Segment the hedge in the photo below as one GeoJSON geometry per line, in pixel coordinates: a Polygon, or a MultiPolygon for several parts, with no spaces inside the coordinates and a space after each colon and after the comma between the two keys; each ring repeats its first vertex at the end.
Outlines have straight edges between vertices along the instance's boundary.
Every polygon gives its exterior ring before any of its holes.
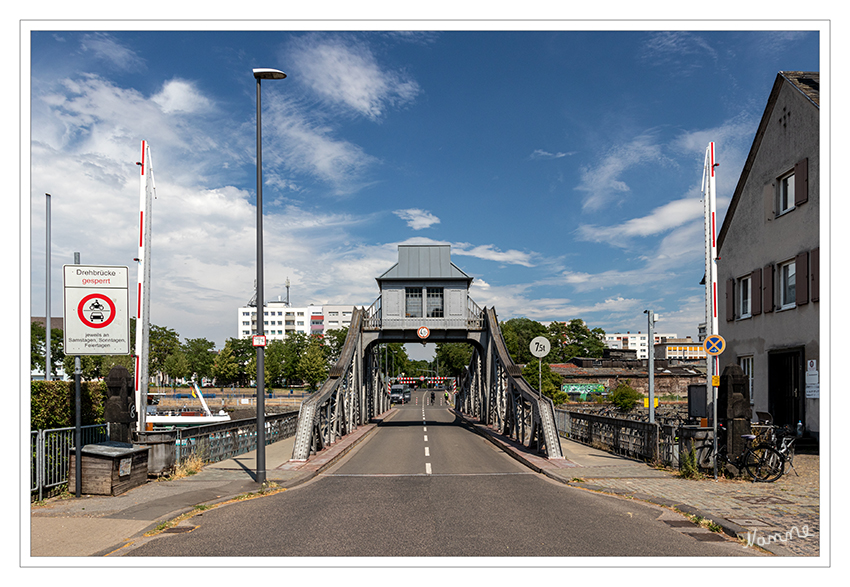
{"type": "MultiPolygon", "coordinates": [[[[75,425],[75,383],[71,381],[52,381],[36,380],[31,382],[31,430],[36,430],[69,427],[75,425]]],[[[81,425],[99,424],[104,422],[104,409],[107,397],[107,389],[104,381],[87,381],[81,383],[81,425]]]]}

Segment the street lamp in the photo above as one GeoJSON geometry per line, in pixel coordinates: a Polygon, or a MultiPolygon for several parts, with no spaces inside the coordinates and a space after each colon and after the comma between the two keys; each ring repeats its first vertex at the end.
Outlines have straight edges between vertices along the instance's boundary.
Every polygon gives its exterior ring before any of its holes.
{"type": "MultiPolygon", "coordinates": [[[[257,323],[257,336],[264,337],[263,259],[262,197],[262,164],[261,131],[261,79],[273,80],[286,78],[286,74],[279,70],[268,68],[253,68],[253,74],[256,80],[257,114],[257,129],[256,133],[257,141],[257,291],[256,302],[258,310],[257,323]]],[[[264,390],[264,344],[257,345],[257,442],[256,465],[256,481],[261,484],[266,482],[265,443],[264,390]]]]}

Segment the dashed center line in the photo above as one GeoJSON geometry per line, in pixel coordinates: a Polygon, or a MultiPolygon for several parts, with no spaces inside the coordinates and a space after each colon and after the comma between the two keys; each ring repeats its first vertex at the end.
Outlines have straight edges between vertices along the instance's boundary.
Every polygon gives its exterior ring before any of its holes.
{"type": "Polygon", "coordinates": [[[427,442],[428,442],[428,437],[426,434],[424,437],[424,441],[427,442]]]}
{"type": "Polygon", "coordinates": [[[425,447],[425,455],[426,457],[430,456],[429,452],[429,448],[427,447],[425,447]]]}
{"type": "Polygon", "coordinates": [[[431,475],[431,465],[430,463],[426,463],[425,467],[426,473],[427,475],[431,475]]]}

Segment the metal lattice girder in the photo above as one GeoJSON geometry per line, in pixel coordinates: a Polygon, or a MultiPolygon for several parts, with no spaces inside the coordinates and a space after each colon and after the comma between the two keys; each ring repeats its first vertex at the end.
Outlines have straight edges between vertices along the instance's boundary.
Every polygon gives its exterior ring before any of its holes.
{"type": "Polygon", "coordinates": [[[488,308],[483,311],[485,336],[473,355],[461,388],[458,405],[462,411],[478,418],[504,435],[547,455],[551,459],[563,458],[551,399],[540,396],[522,376],[520,367],[514,363],[508,352],[493,308],[488,308]]]}

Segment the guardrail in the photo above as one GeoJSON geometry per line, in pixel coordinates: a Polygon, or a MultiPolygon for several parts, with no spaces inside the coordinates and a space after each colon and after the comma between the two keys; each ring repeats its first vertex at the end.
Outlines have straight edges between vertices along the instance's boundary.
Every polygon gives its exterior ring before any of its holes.
{"type": "MultiPolygon", "coordinates": [[[[177,454],[176,458],[178,463],[195,455],[204,462],[217,462],[257,449],[257,431],[255,418],[250,418],[220,423],[196,426],[179,429],[177,439],[177,454]]],[[[292,411],[284,413],[265,416],[265,435],[266,445],[295,435],[299,411],[292,411]]]]}
{"type": "MultiPolygon", "coordinates": [[[[70,455],[74,447],[75,427],[31,431],[31,497],[35,497],[36,492],[38,501],[44,498],[45,492],[51,494],[59,490],[61,486],[68,483],[70,455]]],[[[81,426],[81,439],[83,445],[97,443],[109,440],[108,424],[81,426]]]]}
{"type": "Polygon", "coordinates": [[[679,445],[680,425],[663,422],[653,424],[639,420],[597,415],[562,409],[554,409],[559,436],[566,438],[609,452],[672,467],[679,467],[679,445]]]}

